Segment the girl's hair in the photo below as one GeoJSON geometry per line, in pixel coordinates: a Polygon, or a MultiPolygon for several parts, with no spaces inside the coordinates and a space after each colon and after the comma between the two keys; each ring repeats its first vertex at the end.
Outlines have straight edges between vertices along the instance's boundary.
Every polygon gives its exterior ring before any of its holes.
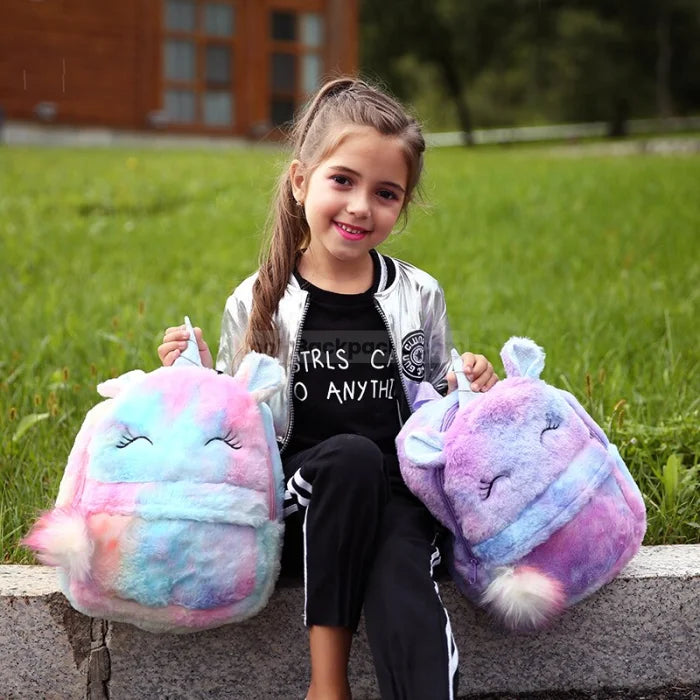
{"type": "MultiPolygon", "coordinates": [[[[400,137],[408,169],[408,179],[402,213],[405,218],[407,206],[418,183],[422,169],[425,144],[419,125],[396,100],[385,93],[361,80],[341,77],[324,84],[298,117],[291,132],[292,158],[300,161],[308,175],[357,127],[372,127],[382,135],[400,137]]],[[[275,329],[274,314],[283,295],[299,255],[309,244],[309,230],[303,210],[294,199],[288,167],[280,178],[268,226],[268,241],[262,252],[258,276],[253,287],[253,303],[244,344],[245,349],[275,355],[279,347],[279,339],[275,329]]]]}

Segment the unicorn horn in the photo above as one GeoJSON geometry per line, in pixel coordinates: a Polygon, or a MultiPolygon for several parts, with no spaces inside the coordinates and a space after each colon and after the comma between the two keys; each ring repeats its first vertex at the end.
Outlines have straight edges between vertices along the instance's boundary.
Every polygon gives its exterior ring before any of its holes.
{"type": "Polygon", "coordinates": [[[477,392],[472,392],[469,382],[464,372],[462,358],[455,348],[451,349],[452,370],[456,376],[458,388],[458,397],[459,409],[463,408],[474,399],[481,395],[477,392]]]}
{"type": "Polygon", "coordinates": [[[185,316],[185,325],[189,335],[186,348],[174,362],[172,366],[181,366],[192,365],[202,367],[201,360],[193,328],[190,321],[189,317],[185,316]]]}

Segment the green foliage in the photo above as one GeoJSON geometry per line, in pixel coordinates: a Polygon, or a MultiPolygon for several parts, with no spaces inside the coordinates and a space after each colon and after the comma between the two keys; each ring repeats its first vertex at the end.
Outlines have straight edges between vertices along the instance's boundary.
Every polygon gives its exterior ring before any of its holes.
{"type": "Polygon", "coordinates": [[[601,0],[583,0],[576,3],[536,0],[438,0],[429,3],[418,0],[366,0],[362,5],[361,66],[370,76],[379,76],[405,100],[416,103],[430,128],[449,130],[476,127],[601,120],[619,127],[626,118],[696,113],[700,107],[700,89],[695,78],[700,67],[700,14],[693,0],[643,0],[633,3],[612,3],[601,0]]]}
{"type": "MultiPolygon", "coordinates": [[[[644,493],[650,517],[647,543],[697,542],[700,371],[696,324],[700,269],[696,251],[700,211],[695,189],[700,176],[700,158],[566,158],[535,149],[466,152],[457,149],[431,152],[427,156],[426,208],[413,210],[407,231],[389,239],[387,251],[422,266],[444,283],[457,347],[482,352],[494,360],[510,335],[529,335],[548,351],[544,378],[573,392],[618,445],[644,493]]],[[[32,557],[17,544],[38,511],[51,505],[73,440],[87,410],[98,401],[96,383],[139,366],[147,371],[157,366],[156,348],[164,328],[189,314],[215,350],[224,299],[235,284],[254,269],[279,155],[268,150],[195,153],[5,149],[0,152],[0,339],[0,561],[29,562],[32,557]]]]}

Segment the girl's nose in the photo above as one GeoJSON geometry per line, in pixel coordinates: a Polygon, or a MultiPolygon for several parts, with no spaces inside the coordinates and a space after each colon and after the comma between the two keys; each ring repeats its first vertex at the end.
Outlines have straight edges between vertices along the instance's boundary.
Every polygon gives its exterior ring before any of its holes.
{"type": "Polygon", "coordinates": [[[358,218],[364,218],[368,217],[370,213],[369,198],[365,193],[355,192],[349,199],[346,206],[347,212],[358,218]]]}

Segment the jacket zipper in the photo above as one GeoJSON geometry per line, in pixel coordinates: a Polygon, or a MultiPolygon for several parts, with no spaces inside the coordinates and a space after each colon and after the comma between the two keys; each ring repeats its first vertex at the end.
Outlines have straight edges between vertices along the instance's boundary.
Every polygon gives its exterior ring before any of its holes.
{"type": "MultiPolygon", "coordinates": [[[[381,306],[375,296],[373,300],[375,306],[382,320],[388,335],[396,362],[396,366],[399,377],[408,409],[411,411],[411,405],[405,379],[400,366],[400,359],[397,351],[395,342],[385,314],[381,306]]],[[[400,414],[400,406],[399,408],[399,416],[400,414]]]]}
{"type": "Polygon", "coordinates": [[[298,328],[298,331],[292,355],[287,391],[288,407],[288,413],[287,430],[283,441],[280,447],[280,454],[284,451],[291,437],[294,420],[294,414],[292,392],[294,374],[293,370],[295,359],[298,353],[298,348],[301,341],[303,327],[310,303],[310,297],[307,295],[298,328]]]}

